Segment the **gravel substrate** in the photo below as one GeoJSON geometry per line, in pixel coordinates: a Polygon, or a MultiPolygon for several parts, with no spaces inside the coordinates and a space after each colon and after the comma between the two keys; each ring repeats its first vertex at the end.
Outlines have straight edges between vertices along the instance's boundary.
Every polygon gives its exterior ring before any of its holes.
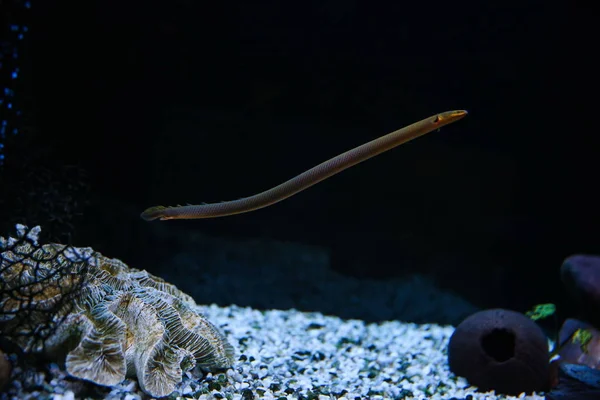
{"type": "MultiPolygon", "coordinates": [[[[359,320],[346,320],[321,314],[295,311],[261,311],[233,306],[224,307],[212,306],[200,307],[210,321],[221,327],[237,351],[235,367],[226,371],[204,374],[197,370],[188,373],[178,390],[169,397],[187,399],[389,399],[509,399],[518,397],[497,396],[492,393],[478,393],[461,378],[457,378],[448,371],[446,351],[447,343],[454,329],[449,326],[408,324],[395,321],[375,324],[366,324],[359,320]]],[[[139,389],[135,381],[127,380],[115,388],[105,388],[70,378],[54,363],[44,370],[28,372],[16,379],[3,399],[73,399],[98,398],[134,400],[148,398],[139,389]]],[[[521,399],[543,399],[543,396],[522,396],[521,399]]]]}

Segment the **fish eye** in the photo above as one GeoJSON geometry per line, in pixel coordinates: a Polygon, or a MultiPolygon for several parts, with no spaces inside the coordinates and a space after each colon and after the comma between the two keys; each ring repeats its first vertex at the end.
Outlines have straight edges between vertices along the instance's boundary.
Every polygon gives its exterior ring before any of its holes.
{"type": "Polygon", "coordinates": [[[433,122],[436,123],[440,122],[440,118],[439,115],[436,115],[436,116],[433,122]]]}

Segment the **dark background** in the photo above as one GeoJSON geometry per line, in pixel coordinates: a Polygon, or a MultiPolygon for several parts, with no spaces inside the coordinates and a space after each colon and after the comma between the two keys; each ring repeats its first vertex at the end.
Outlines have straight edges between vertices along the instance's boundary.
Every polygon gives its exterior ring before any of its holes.
{"type": "Polygon", "coordinates": [[[50,165],[77,165],[87,172],[90,201],[78,222],[74,243],[89,246],[156,274],[161,254],[171,251],[170,244],[146,241],[145,232],[151,227],[137,216],[148,206],[222,201],[245,197],[275,185],[345,150],[438,112],[453,109],[469,109],[466,119],[355,167],[281,203],[253,213],[213,220],[152,222],[176,228],[232,238],[260,237],[315,245],[330,249],[333,268],[347,275],[385,279],[418,272],[430,274],[444,288],[453,290],[481,307],[508,307],[523,311],[538,303],[555,302],[569,310],[558,272],[564,258],[575,253],[600,253],[598,174],[597,90],[595,12],[583,3],[534,1],[390,2],[331,0],[294,2],[111,1],[80,2],[40,1],[32,8],[27,71],[37,136],[34,145],[50,149],[44,162],[50,165]]]}

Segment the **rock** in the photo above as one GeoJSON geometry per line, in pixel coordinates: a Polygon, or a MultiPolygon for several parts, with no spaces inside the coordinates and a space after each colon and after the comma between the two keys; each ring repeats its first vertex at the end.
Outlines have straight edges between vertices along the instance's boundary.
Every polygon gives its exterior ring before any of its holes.
{"type": "Polygon", "coordinates": [[[584,318],[596,326],[600,328],[600,256],[577,254],[566,258],[561,267],[561,277],[568,291],[578,303],[584,318]]]}
{"type": "Polygon", "coordinates": [[[559,334],[559,339],[558,343],[559,349],[560,361],[564,363],[577,364],[585,365],[591,368],[600,369],[600,332],[590,324],[574,319],[568,319],[564,322],[559,334]],[[586,331],[589,335],[589,339],[584,343],[578,337],[577,332],[586,331]]]}
{"type": "Polygon", "coordinates": [[[560,365],[559,374],[559,385],[546,395],[546,400],[595,400],[600,399],[600,370],[592,369],[586,366],[564,363],[560,365]]]}

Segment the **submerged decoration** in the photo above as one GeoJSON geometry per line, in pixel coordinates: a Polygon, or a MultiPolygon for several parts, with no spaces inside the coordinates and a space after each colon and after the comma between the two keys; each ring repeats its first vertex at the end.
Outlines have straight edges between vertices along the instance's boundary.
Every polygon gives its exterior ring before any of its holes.
{"type": "Polygon", "coordinates": [[[128,376],[136,376],[141,388],[150,396],[161,397],[170,394],[182,380],[182,374],[196,366],[212,369],[229,367],[232,363],[234,350],[219,330],[194,309],[196,305],[192,298],[163,280],[144,271],[131,268],[119,260],[108,258],[90,248],[77,248],[55,243],[39,245],[39,226],[30,230],[19,224],[16,238],[0,238],[0,330],[3,335],[18,345],[27,353],[39,353],[55,359],[64,358],[67,371],[72,376],[107,386],[117,385],[128,376]]]}
{"type": "Polygon", "coordinates": [[[538,325],[525,315],[514,311],[499,309],[490,309],[475,313],[464,320],[456,329],[450,339],[448,347],[448,361],[451,372],[463,377],[483,391],[494,390],[498,393],[516,395],[547,390],[550,385],[550,356],[546,336],[538,325]]]}

